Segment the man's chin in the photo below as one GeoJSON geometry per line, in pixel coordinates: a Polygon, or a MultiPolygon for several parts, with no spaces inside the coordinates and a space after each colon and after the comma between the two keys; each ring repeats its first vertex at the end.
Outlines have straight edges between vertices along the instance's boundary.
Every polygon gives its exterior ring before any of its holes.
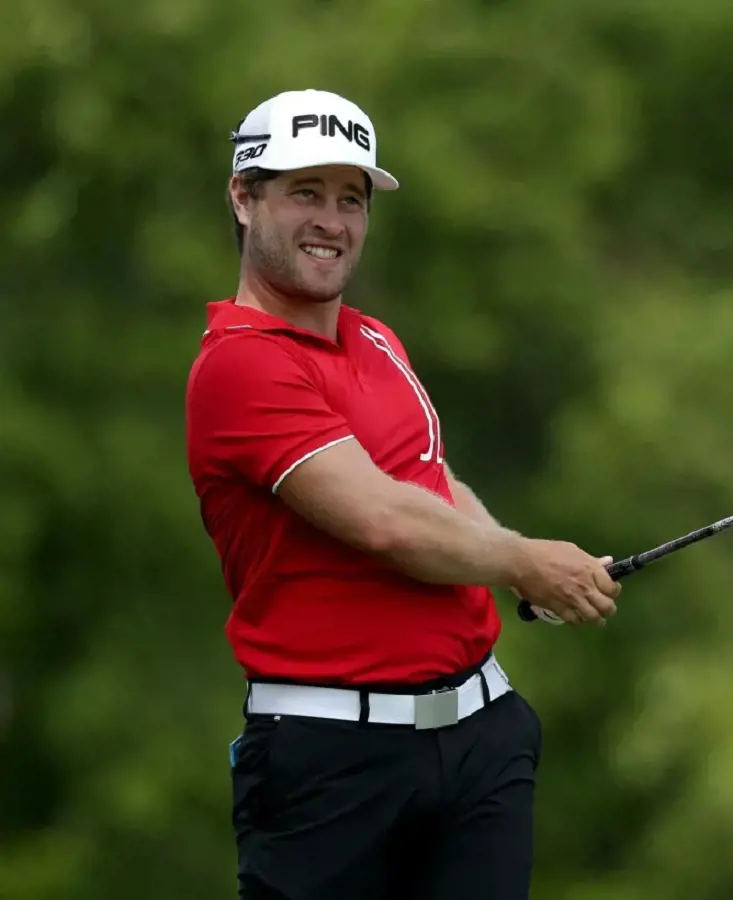
{"type": "Polygon", "coordinates": [[[303,279],[293,286],[301,299],[307,301],[317,303],[327,303],[337,300],[341,295],[346,286],[347,282],[340,278],[337,283],[329,284],[315,283],[310,279],[303,279]]]}
{"type": "Polygon", "coordinates": [[[314,303],[326,303],[333,302],[339,299],[342,292],[339,291],[335,293],[333,292],[324,293],[326,292],[309,292],[303,296],[305,300],[314,303]]]}

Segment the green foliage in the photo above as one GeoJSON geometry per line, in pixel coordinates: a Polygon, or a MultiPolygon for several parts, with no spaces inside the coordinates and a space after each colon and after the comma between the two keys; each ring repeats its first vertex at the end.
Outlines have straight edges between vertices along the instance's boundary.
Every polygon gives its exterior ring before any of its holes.
{"type": "MultiPolygon", "coordinates": [[[[452,466],[504,521],[528,533],[573,539],[592,552],[625,555],[732,512],[731,454],[733,138],[733,6],[724,0],[698,2],[403,0],[205,4],[202,0],[165,0],[123,5],[87,0],[39,0],[7,6],[0,46],[0,217],[3,282],[0,339],[0,724],[0,896],[25,900],[107,900],[228,896],[234,891],[234,847],[230,832],[227,743],[239,729],[242,682],[222,634],[229,602],[187,478],[183,425],[184,384],[204,326],[203,304],[235,290],[237,262],[223,197],[231,157],[227,133],[251,107],[281,89],[317,86],[345,93],[367,109],[378,127],[380,160],[403,182],[400,193],[376,198],[363,272],[348,299],[398,330],[440,408],[452,466]]],[[[733,722],[726,705],[731,678],[733,553],[723,536],[627,582],[619,616],[604,630],[551,629],[518,623],[512,597],[499,596],[506,620],[499,658],[544,717],[545,747],[539,798],[536,900],[728,900],[733,894],[733,722]]]]}

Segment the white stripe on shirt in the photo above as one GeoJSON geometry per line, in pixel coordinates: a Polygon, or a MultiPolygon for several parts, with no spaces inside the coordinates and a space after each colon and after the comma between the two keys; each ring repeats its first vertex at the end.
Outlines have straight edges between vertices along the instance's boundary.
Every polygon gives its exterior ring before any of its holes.
{"type": "Polygon", "coordinates": [[[313,450],[303,456],[290,466],[276,481],[272,488],[272,493],[275,494],[285,478],[304,462],[321,452],[348,440],[353,439],[355,435],[351,434],[329,442],[324,445],[313,450]]]}

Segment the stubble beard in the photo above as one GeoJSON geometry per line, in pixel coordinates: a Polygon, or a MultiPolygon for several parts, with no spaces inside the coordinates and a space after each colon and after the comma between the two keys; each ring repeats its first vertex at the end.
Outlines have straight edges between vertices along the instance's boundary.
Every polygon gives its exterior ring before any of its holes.
{"type": "Polygon", "coordinates": [[[342,277],[327,284],[318,284],[316,277],[309,278],[302,276],[297,264],[297,257],[302,251],[283,237],[276,229],[263,226],[255,217],[250,224],[248,238],[248,251],[251,264],[263,279],[288,295],[315,302],[328,302],[338,298],[352,278],[358,262],[358,257],[353,258],[351,254],[342,277]]]}

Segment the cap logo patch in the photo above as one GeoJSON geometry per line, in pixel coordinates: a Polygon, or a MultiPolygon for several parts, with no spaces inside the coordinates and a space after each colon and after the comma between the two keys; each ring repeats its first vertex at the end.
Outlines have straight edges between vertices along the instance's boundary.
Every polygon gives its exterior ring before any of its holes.
{"type": "Polygon", "coordinates": [[[235,166],[239,166],[243,162],[257,158],[262,155],[268,143],[262,143],[255,146],[251,146],[243,150],[238,151],[235,156],[235,166]]]}
{"type": "Polygon", "coordinates": [[[353,142],[366,151],[370,150],[369,132],[365,127],[357,122],[348,121],[345,126],[334,114],[326,115],[306,114],[292,117],[292,138],[297,138],[301,130],[319,127],[321,136],[328,137],[335,137],[337,129],[351,144],[353,142]]]}

